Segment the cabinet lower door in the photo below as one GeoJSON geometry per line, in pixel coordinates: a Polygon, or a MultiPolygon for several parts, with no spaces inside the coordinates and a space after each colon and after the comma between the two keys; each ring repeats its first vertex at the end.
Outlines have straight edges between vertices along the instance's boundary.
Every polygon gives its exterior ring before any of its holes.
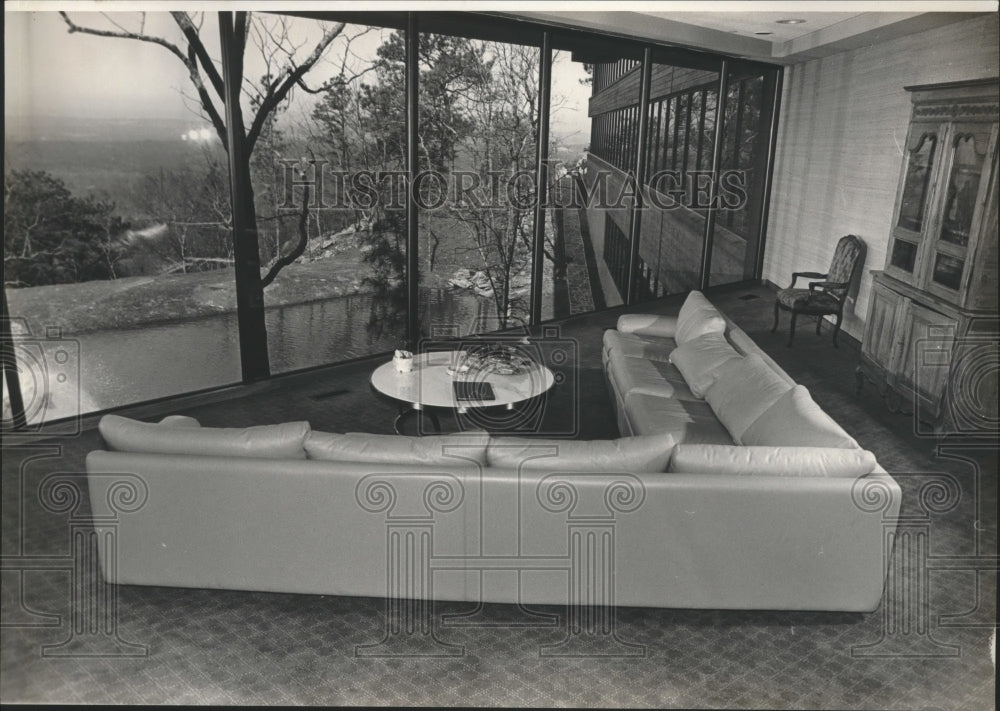
{"type": "Polygon", "coordinates": [[[895,365],[895,346],[898,338],[899,320],[903,296],[876,282],[873,286],[871,297],[871,304],[862,345],[862,354],[873,362],[885,369],[887,373],[892,373],[895,365]]]}
{"type": "Polygon", "coordinates": [[[899,381],[912,391],[915,399],[914,408],[918,416],[925,421],[934,421],[940,412],[942,400],[948,380],[956,335],[957,324],[954,317],[931,309],[909,300],[905,307],[904,322],[904,336],[897,366],[899,381]]]}

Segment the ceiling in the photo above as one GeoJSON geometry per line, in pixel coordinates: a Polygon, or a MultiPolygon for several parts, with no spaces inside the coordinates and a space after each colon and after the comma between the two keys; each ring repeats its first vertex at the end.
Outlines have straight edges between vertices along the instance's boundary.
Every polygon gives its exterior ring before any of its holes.
{"type": "Polygon", "coordinates": [[[595,30],[738,57],[782,64],[791,64],[873,44],[969,18],[980,13],[968,12],[811,12],[805,3],[796,3],[797,8],[781,12],[715,11],[601,11],[501,12],[496,14],[543,22],[560,26],[595,30]],[[798,24],[778,24],[782,19],[800,19],[806,21],[798,24]]]}
{"type": "Polygon", "coordinates": [[[863,13],[835,12],[806,12],[793,10],[782,12],[648,12],[642,14],[662,19],[671,20],[744,36],[761,36],[771,42],[791,40],[858,16],[863,13]],[[778,20],[797,19],[806,21],[799,24],[779,24],[778,20]]]}

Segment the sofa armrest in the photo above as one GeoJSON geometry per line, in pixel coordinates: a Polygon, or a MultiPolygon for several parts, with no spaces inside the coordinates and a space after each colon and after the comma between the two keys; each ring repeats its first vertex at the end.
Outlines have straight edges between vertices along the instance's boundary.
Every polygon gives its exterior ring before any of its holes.
{"type": "Polygon", "coordinates": [[[677,325],[677,317],[649,314],[626,314],[619,317],[617,324],[617,330],[622,333],[630,333],[641,336],[647,336],[663,338],[671,338],[675,336],[677,325]]]}

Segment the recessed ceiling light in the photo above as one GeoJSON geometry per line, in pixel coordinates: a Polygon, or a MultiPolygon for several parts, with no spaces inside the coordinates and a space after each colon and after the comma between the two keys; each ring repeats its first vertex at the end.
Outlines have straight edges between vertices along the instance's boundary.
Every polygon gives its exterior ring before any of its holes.
{"type": "Polygon", "coordinates": [[[791,18],[793,19],[784,19],[776,21],[777,24],[794,25],[807,23],[805,19],[791,18]]]}

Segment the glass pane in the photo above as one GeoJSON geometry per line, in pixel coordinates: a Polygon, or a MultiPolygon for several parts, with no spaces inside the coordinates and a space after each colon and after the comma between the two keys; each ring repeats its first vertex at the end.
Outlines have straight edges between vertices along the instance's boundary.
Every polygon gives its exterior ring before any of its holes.
{"type": "Polygon", "coordinates": [[[974,213],[985,156],[985,146],[977,146],[975,136],[967,134],[957,137],[951,174],[949,179],[946,203],[943,215],[940,239],[964,247],[968,245],[969,235],[974,213]],[[981,148],[983,153],[978,152],[977,148],[981,148]]]}
{"type": "Polygon", "coordinates": [[[763,76],[752,76],[739,79],[731,78],[723,113],[723,134],[720,159],[719,200],[714,229],[712,262],[709,280],[712,285],[731,283],[752,277],[756,255],[759,223],[764,186],[758,183],[757,174],[765,174],[760,168],[766,158],[768,132],[761,124],[761,112],[763,104],[763,76]]]}
{"type": "Polygon", "coordinates": [[[546,226],[541,313],[544,321],[605,308],[606,302],[598,270],[603,251],[595,251],[594,234],[586,204],[586,184],[588,171],[596,172],[597,160],[587,160],[588,147],[592,155],[604,156],[610,133],[603,122],[607,113],[591,119],[587,114],[591,92],[610,83],[591,82],[591,77],[609,76],[609,64],[588,64],[573,60],[573,52],[558,49],[553,54],[550,114],[549,175],[549,207],[546,211],[546,226]],[[585,142],[593,122],[594,132],[591,144],[585,142]]]}
{"type": "Polygon", "coordinates": [[[925,202],[936,149],[937,137],[934,133],[928,133],[921,137],[916,148],[910,151],[905,178],[898,222],[898,226],[914,231],[921,231],[925,202]]]}
{"type": "Polygon", "coordinates": [[[711,128],[714,124],[715,98],[709,88],[717,81],[718,73],[653,62],[651,76],[651,101],[666,104],[664,159],[661,169],[648,175],[648,199],[637,213],[641,223],[639,253],[635,274],[637,299],[642,300],[688,291],[699,286],[705,220],[705,198],[710,176],[698,173],[711,167],[711,128]]]}
{"type": "Polygon", "coordinates": [[[419,219],[420,277],[421,296],[420,313],[421,332],[434,338],[455,337],[521,326],[528,322],[530,310],[537,149],[539,48],[439,34],[420,34],[421,63],[419,128],[421,169],[429,171],[419,190],[422,197],[419,219]]]}
{"type": "Polygon", "coordinates": [[[917,245],[900,239],[895,239],[893,247],[890,262],[892,265],[902,270],[912,273],[914,268],[917,251],[917,245]]]}
{"type": "MultiPolygon", "coordinates": [[[[4,279],[24,406],[31,425],[171,395],[235,383],[241,379],[225,150],[214,127],[201,111],[183,63],[156,44],[67,32],[67,25],[56,12],[6,12],[5,17],[5,148],[4,279]]],[[[186,41],[168,12],[75,13],[68,7],[71,22],[100,31],[139,31],[165,38],[186,49],[186,41]]],[[[219,33],[214,12],[193,18],[206,51],[217,59],[219,33]]],[[[3,420],[11,418],[9,399],[5,395],[3,420]]]]}
{"type": "MultiPolygon", "coordinates": [[[[403,348],[406,339],[405,214],[401,183],[393,178],[406,169],[403,33],[371,26],[347,24],[326,50],[323,60],[309,72],[307,84],[319,93],[295,92],[275,110],[260,136],[250,162],[264,287],[266,325],[271,373],[282,373],[403,348]],[[372,177],[376,172],[390,176],[380,181],[372,177]],[[308,203],[304,200],[306,186],[310,191],[308,203]]],[[[255,21],[271,32],[260,32],[263,47],[277,53],[279,37],[292,36],[303,53],[317,45],[327,24],[308,19],[254,14],[255,21]]],[[[247,77],[264,76],[247,70],[247,77]]]]}
{"type": "Polygon", "coordinates": [[[934,282],[946,287],[957,291],[960,287],[965,261],[948,255],[937,253],[932,277],[934,282]]]}
{"type": "Polygon", "coordinates": [[[669,98],[665,100],[668,108],[663,145],[663,155],[660,165],[660,169],[675,169],[674,156],[674,152],[676,121],[675,117],[677,102],[676,98],[669,98]]]}
{"type": "Polygon", "coordinates": [[[688,169],[694,171],[699,170],[702,162],[702,151],[704,143],[704,138],[703,125],[704,121],[703,108],[703,97],[704,95],[702,91],[697,91],[692,93],[691,130],[691,144],[689,152],[688,169]]]}
{"type": "MultiPolygon", "coordinates": [[[[687,169],[687,165],[686,158],[688,150],[688,140],[690,133],[690,97],[686,94],[679,97],[677,117],[677,123],[675,151],[675,166],[677,170],[684,171],[687,169]]],[[[682,182],[686,186],[686,179],[682,182]]]]}
{"type": "Polygon", "coordinates": [[[713,90],[706,90],[704,94],[704,102],[705,112],[704,125],[702,133],[702,144],[701,157],[698,166],[700,170],[710,170],[712,165],[715,120],[716,118],[717,91],[713,90]]]}
{"type": "MultiPolygon", "coordinates": [[[[554,274],[565,273],[565,287],[557,279],[552,300],[543,302],[543,318],[557,318],[562,314],[622,305],[627,294],[627,276],[629,253],[629,216],[633,200],[632,189],[626,181],[626,173],[635,170],[638,147],[640,76],[637,63],[616,56],[619,44],[573,44],[573,38],[560,37],[555,41],[563,47],[556,53],[553,65],[551,127],[553,141],[557,140],[557,134],[570,132],[573,121],[599,121],[605,115],[619,116],[620,120],[607,131],[598,122],[598,138],[577,171],[567,166],[569,174],[577,173],[573,180],[578,208],[548,210],[548,217],[563,242],[546,249],[546,270],[551,261],[554,274]],[[578,79],[573,65],[591,58],[595,60],[593,66],[603,73],[608,68],[628,66],[632,69],[601,85],[578,79]],[[586,94],[577,90],[581,86],[587,89],[586,94]]],[[[649,132],[652,142],[645,148],[655,156],[655,123],[651,121],[649,132]]],[[[559,189],[564,198],[570,195],[569,182],[564,178],[559,189]]],[[[667,116],[665,106],[659,119],[661,132],[665,131],[667,116]]]]}

